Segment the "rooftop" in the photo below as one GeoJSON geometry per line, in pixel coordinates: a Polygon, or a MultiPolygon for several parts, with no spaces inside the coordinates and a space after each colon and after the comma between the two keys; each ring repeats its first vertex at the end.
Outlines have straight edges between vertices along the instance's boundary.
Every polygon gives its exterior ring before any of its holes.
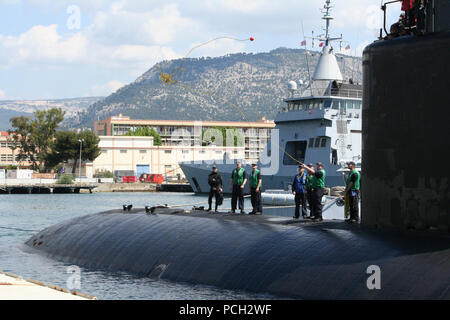
{"type": "Polygon", "coordinates": [[[264,118],[256,122],[236,121],[194,121],[172,120],[159,120],[131,119],[130,117],[119,114],[118,116],[109,117],[105,120],[102,120],[98,123],[102,123],[109,122],[115,124],[146,125],[181,126],[193,126],[201,124],[202,126],[235,127],[243,127],[272,128],[276,126],[273,120],[267,120],[264,118]]]}

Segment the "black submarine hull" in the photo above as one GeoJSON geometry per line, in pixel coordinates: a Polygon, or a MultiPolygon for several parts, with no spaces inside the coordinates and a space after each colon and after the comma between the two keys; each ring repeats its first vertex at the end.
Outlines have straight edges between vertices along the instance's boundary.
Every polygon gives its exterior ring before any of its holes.
{"type": "Polygon", "coordinates": [[[362,126],[362,152],[363,156],[362,187],[362,223],[367,226],[401,229],[435,229],[450,232],[450,166],[448,162],[450,155],[449,133],[450,127],[450,92],[449,88],[450,70],[450,31],[417,37],[408,36],[386,41],[378,41],[365,48],[363,55],[363,72],[364,90],[362,126]]]}
{"type": "Polygon", "coordinates": [[[450,236],[446,234],[425,232],[419,236],[407,232],[399,233],[369,229],[336,221],[329,221],[320,223],[298,222],[267,216],[231,215],[195,213],[174,213],[169,210],[161,210],[157,214],[147,215],[141,209],[128,214],[118,211],[114,211],[84,216],[48,228],[26,241],[28,246],[49,257],[80,266],[107,271],[124,271],[140,277],[215,286],[220,288],[272,294],[279,297],[302,299],[450,299],[450,236]],[[380,267],[380,289],[370,289],[367,284],[373,265],[380,267]]]}

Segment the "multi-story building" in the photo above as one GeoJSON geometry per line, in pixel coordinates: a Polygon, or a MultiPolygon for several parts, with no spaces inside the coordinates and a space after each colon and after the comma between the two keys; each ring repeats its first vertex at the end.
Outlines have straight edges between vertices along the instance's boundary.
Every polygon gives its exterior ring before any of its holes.
{"type": "Polygon", "coordinates": [[[146,127],[153,128],[161,137],[163,146],[192,147],[202,145],[202,134],[205,130],[218,128],[225,128],[236,129],[244,138],[244,155],[243,159],[250,161],[255,161],[259,158],[260,154],[265,148],[268,140],[275,125],[274,121],[263,119],[257,122],[210,121],[187,121],[165,120],[135,120],[121,114],[106,118],[106,120],[96,121],[94,129],[97,135],[102,136],[121,136],[132,130],[141,127],[146,127]]]}
{"type": "Polygon", "coordinates": [[[156,173],[163,174],[167,177],[180,175],[180,177],[185,176],[178,165],[178,162],[211,160],[212,159],[223,159],[226,152],[229,159],[242,159],[244,155],[244,147],[233,147],[211,146],[204,147],[198,146],[154,146],[152,137],[120,136],[100,136],[100,141],[99,146],[102,150],[100,156],[91,163],[83,163],[81,172],[82,176],[92,177],[97,171],[132,171],[138,176],[143,173],[156,173]]]}
{"type": "Polygon", "coordinates": [[[9,166],[16,166],[22,168],[27,168],[31,166],[31,163],[28,161],[19,161],[17,156],[18,150],[14,150],[11,148],[13,145],[11,141],[10,143],[11,137],[8,132],[4,131],[0,131],[0,168],[5,168],[9,166]]]}

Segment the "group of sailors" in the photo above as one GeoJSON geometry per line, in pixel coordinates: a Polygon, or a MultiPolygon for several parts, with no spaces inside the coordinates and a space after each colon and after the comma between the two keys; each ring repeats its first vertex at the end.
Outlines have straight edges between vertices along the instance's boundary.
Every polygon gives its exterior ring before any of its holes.
{"type": "MultiPolygon", "coordinates": [[[[244,188],[248,180],[250,187],[251,201],[253,209],[249,214],[262,214],[262,207],[261,194],[262,180],[260,171],[256,163],[252,164],[252,172],[248,178],[247,174],[240,161],[238,161],[235,168],[232,172],[230,184],[230,188],[232,191],[231,206],[232,208],[230,213],[236,213],[236,209],[239,208],[241,214],[245,214],[244,207],[244,188]]],[[[212,211],[212,198],[215,197],[215,212],[218,212],[218,206],[223,202],[223,182],[216,166],[213,166],[212,171],[208,178],[208,184],[210,185],[210,189],[208,201],[209,207],[207,211],[212,211]]]]}
{"type": "MultiPolygon", "coordinates": [[[[325,184],[326,174],[323,164],[319,162],[315,166],[312,164],[307,165],[303,164],[299,165],[292,184],[292,192],[295,197],[295,212],[293,218],[300,219],[300,210],[304,219],[311,219],[314,221],[323,221],[322,212],[323,207],[322,200],[325,190],[325,184]],[[310,215],[308,217],[308,204],[309,206],[310,215]]],[[[252,172],[248,176],[241,162],[237,162],[236,167],[232,171],[230,183],[230,189],[232,190],[231,207],[230,213],[235,213],[238,207],[241,214],[245,214],[244,207],[244,191],[247,181],[249,181],[251,202],[253,210],[249,214],[261,215],[263,211],[261,196],[262,178],[261,173],[256,163],[252,163],[252,172]]],[[[347,162],[349,173],[346,183],[346,187],[343,198],[346,203],[349,210],[349,217],[345,222],[355,223],[359,222],[359,208],[360,174],[356,169],[356,164],[353,162],[347,162]]],[[[218,207],[223,203],[223,182],[216,166],[213,166],[212,172],[208,178],[208,183],[210,187],[208,202],[209,205],[208,212],[212,211],[212,200],[215,196],[215,212],[218,212],[218,207]]]]}
{"type": "Polygon", "coordinates": [[[397,1],[402,2],[402,6],[401,10],[403,11],[400,16],[398,21],[391,26],[390,31],[388,38],[394,38],[400,36],[409,34],[414,35],[419,35],[425,33],[426,23],[426,10],[429,0],[399,0],[397,1]]]}

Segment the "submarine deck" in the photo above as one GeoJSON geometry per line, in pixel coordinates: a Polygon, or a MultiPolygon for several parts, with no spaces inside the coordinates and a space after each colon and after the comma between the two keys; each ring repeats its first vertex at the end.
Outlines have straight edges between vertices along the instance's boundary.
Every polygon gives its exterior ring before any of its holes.
{"type": "Polygon", "coordinates": [[[268,293],[281,297],[290,297],[302,299],[450,299],[450,234],[437,231],[395,231],[379,230],[346,223],[341,220],[327,220],[316,222],[266,215],[228,214],[165,208],[156,208],[153,214],[146,214],[145,209],[113,210],[72,219],[47,228],[28,240],[27,245],[48,257],[85,267],[107,271],[123,271],[153,280],[164,279],[170,281],[210,285],[222,288],[268,293]],[[372,290],[368,288],[369,269],[376,265],[381,271],[381,290],[372,290]]]}
{"type": "MultiPolygon", "coordinates": [[[[298,227],[309,227],[339,229],[353,231],[362,230],[366,232],[372,232],[390,234],[397,236],[411,234],[412,231],[394,229],[381,231],[373,227],[365,227],[358,223],[347,223],[343,220],[339,219],[328,219],[324,217],[323,221],[319,222],[306,218],[294,219],[288,216],[280,216],[271,214],[253,215],[236,213],[232,214],[225,212],[208,212],[204,210],[195,210],[175,209],[169,207],[165,208],[156,208],[153,215],[173,215],[180,216],[211,219],[225,221],[245,222],[270,225],[274,225],[298,227]]],[[[443,237],[443,239],[450,241],[450,234],[442,231],[433,229],[434,230],[414,230],[414,235],[433,237],[443,237]]],[[[152,215],[151,213],[146,213],[145,208],[136,208],[129,211],[125,211],[121,209],[116,209],[98,213],[101,214],[123,214],[128,215],[139,214],[152,215]]]]}

